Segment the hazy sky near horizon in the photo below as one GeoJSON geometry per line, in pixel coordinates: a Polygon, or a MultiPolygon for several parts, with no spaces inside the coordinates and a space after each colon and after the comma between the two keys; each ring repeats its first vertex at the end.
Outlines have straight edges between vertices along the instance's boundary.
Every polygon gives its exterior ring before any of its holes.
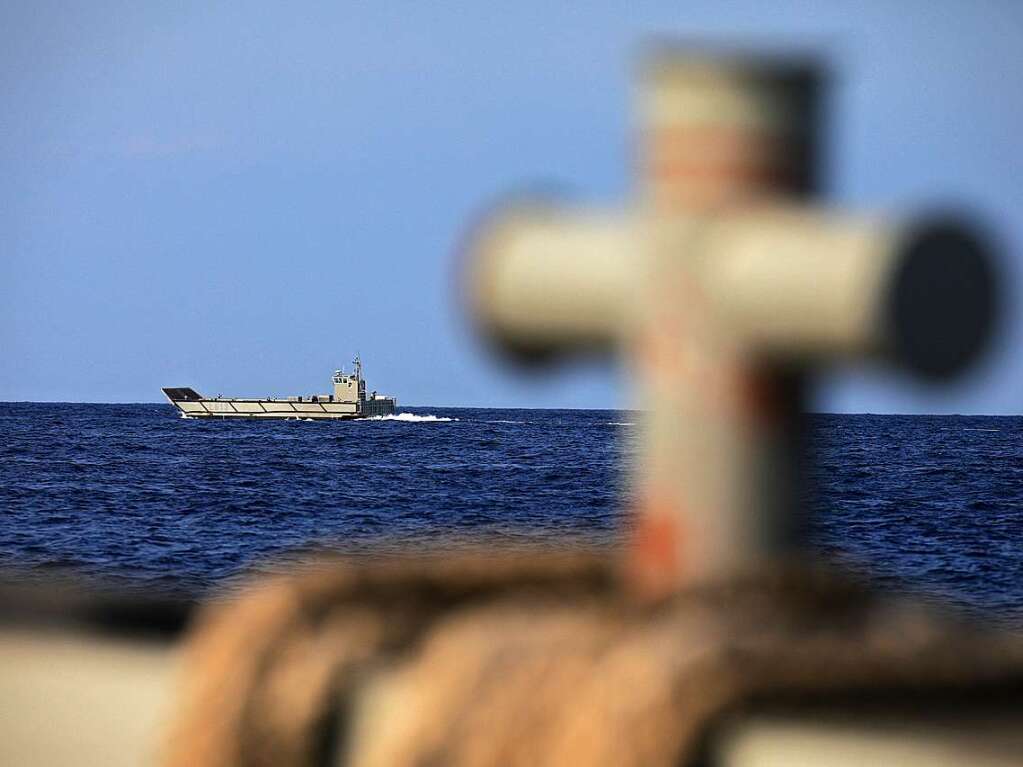
{"type": "MultiPolygon", "coordinates": [[[[630,196],[630,81],[643,41],[653,36],[747,42],[825,52],[835,71],[830,103],[828,200],[862,210],[958,204],[991,224],[1004,246],[1009,298],[1023,295],[1023,87],[1023,3],[630,2],[626,3],[198,3],[0,2],[0,400],[158,401],[160,386],[190,385],[209,394],[256,395],[325,392],[331,371],[361,350],[371,385],[411,405],[627,407],[628,373],[610,363],[522,378],[495,364],[475,342],[458,307],[452,253],[474,214],[500,194],[541,182],[555,183],[583,203],[619,204],[630,196]]],[[[1023,311],[1014,308],[987,367],[952,388],[928,390],[875,370],[832,371],[822,382],[815,407],[834,411],[1023,413],[1023,311]]]]}

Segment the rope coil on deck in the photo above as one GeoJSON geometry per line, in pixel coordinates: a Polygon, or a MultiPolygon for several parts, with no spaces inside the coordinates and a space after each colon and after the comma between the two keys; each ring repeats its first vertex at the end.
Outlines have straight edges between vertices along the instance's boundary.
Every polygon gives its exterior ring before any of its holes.
{"type": "Polygon", "coordinates": [[[1016,637],[979,633],[952,620],[871,595],[857,585],[820,570],[790,568],[693,589],[656,605],[639,606],[614,586],[613,569],[604,559],[588,555],[530,557],[474,554],[444,558],[394,559],[365,564],[337,560],[256,589],[236,601],[208,607],[188,644],[188,675],[166,762],[169,767],[350,764],[355,765],[679,765],[693,761],[718,717],[764,697],[801,704],[832,700],[929,701],[941,697],[960,702],[1002,695],[1023,703],[1023,644],[1016,637]]]}

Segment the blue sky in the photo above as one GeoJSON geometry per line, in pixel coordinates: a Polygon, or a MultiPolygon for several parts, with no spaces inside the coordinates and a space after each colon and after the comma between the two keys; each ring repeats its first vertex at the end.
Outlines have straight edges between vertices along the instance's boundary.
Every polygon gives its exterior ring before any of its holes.
{"type": "MultiPolygon", "coordinates": [[[[610,363],[522,378],[494,364],[472,338],[456,303],[453,249],[472,215],[496,195],[540,181],[557,183],[585,203],[625,201],[633,189],[628,167],[630,78],[643,41],[654,35],[795,47],[827,53],[838,73],[830,104],[828,202],[851,208],[909,210],[931,204],[958,204],[991,224],[1006,248],[1007,290],[1018,295],[1023,281],[1023,88],[1023,3],[833,3],[689,2],[456,4],[428,3],[3,3],[0,9],[0,400],[156,401],[162,385],[189,385],[214,394],[283,394],[325,390],[331,370],[361,350],[372,386],[397,395],[405,404],[560,407],[628,406],[628,373],[610,363]]],[[[896,376],[864,368],[827,371],[814,407],[840,411],[1017,413],[1023,411],[1023,313],[1011,311],[999,346],[985,367],[953,387],[927,390],[896,376]]]]}

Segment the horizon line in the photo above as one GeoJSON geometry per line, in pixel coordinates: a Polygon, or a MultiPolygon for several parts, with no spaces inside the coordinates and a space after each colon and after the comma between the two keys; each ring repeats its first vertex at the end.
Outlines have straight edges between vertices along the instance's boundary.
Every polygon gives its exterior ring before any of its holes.
{"type": "MultiPolygon", "coordinates": [[[[931,412],[932,413],[896,411],[837,411],[807,410],[803,413],[810,415],[867,415],[921,417],[1019,417],[1023,414],[1017,413],[931,412]]],[[[635,408],[603,407],[574,407],[540,406],[534,407],[512,406],[499,406],[423,404],[419,405],[406,405],[402,407],[418,409],[423,408],[497,410],[567,410],[578,411],[601,410],[624,412],[643,412],[635,408]]],[[[163,405],[174,407],[170,403],[163,400],[125,401],[80,401],[58,400],[0,400],[0,405],[107,405],[111,406],[124,405],[163,405]]]]}

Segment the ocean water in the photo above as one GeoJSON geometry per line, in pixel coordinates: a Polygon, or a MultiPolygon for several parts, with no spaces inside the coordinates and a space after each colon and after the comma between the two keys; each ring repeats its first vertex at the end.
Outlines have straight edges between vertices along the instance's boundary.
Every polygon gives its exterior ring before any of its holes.
{"type": "MultiPolygon", "coordinates": [[[[490,541],[523,546],[563,541],[595,546],[614,542],[625,503],[622,464],[634,448],[635,414],[615,411],[407,408],[397,417],[354,422],[218,422],[181,419],[168,404],[112,405],[0,403],[0,562],[9,575],[30,579],[65,573],[130,589],[165,590],[199,596],[229,585],[253,568],[280,569],[311,547],[363,552],[423,545],[423,538],[441,538],[449,545],[490,541]]],[[[1023,628],[1023,419],[1019,418],[808,415],[814,439],[809,464],[817,489],[813,502],[812,546],[888,588],[909,588],[928,598],[945,600],[1023,628]]]]}

